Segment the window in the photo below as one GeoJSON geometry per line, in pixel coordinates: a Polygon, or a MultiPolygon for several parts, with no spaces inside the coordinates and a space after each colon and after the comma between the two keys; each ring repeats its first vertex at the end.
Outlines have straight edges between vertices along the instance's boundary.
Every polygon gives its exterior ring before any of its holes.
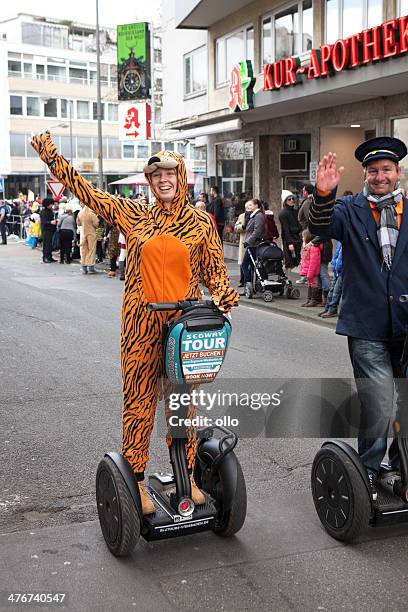
{"type": "Polygon", "coordinates": [[[186,143],[178,142],[177,145],[177,149],[179,153],[185,157],[186,157],[187,153],[187,145],[186,143]]]}
{"type": "Polygon", "coordinates": [[[399,16],[404,16],[408,14],[408,0],[399,0],[399,16]]]}
{"type": "Polygon", "coordinates": [[[161,125],[162,123],[162,108],[160,107],[156,107],[155,110],[155,124],[157,125],[161,125]]]}
{"type": "Polygon", "coordinates": [[[81,68],[76,68],[70,67],[69,70],[69,76],[70,82],[75,82],[77,83],[86,84],[88,79],[87,73],[87,69],[81,68]]]}
{"type": "Polygon", "coordinates": [[[149,149],[147,144],[138,144],[137,147],[137,158],[140,159],[147,159],[149,155],[149,149]]]}
{"type": "Polygon", "coordinates": [[[169,151],[174,151],[174,142],[165,142],[164,145],[164,150],[169,151]]]}
{"type": "Polygon", "coordinates": [[[118,121],[118,106],[115,104],[108,103],[108,120],[111,121],[118,121]]]}
{"type": "Polygon", "coordinates": [[[121,144],[119,140],[109,136],[108,141],[108,157],[111,159],[120,159],[121,157],[121,144]]]}
{"type": "Polygon", "coordinates": [[[33,68],[31,63],[25,63],[23,64],[24,72],[24,77],[28,78],[32,78],[33,68]]]}
{"type": "Polygon", "coordinates": [[[252,59],[254,54],[253,47],[253,26],[248,26],[234,32],[216,40],[216,85],[221,86],[227,83],[230,74],[235,64],[246,59],[252,59]],[[248,57],[248,53],[252,56],[248,57]]]}
{"type": "Polygon", "coordinates": [[[313,17],[312,0],[301,0],[286,8],[266,16],[262,20],[262,40],[263,64],[267,64],[285,57],[302,54],[312,49],[313,43],[313,17]]]}
{"type": "Polygon", "coordinates": [[[88,101],[77,101],[77,119],[80,120],[89,120],[90,116],[89,115],[89,105],[88,101]]]}
{"type": "MultiPolygon", "coordinates": [[[[92,104],[93,112],[93,120],[97,120],[97,102],[93,102],[92,104]]],[[[101,103],[101,119],[104,120],[105,118],[105,104],[103,103],[101,103]]]]}
{"type": "Polygon", "coordinates": [[[57,99],[51,98],[44,102],[44,115],[45,117],[49,117],[56,118],[57,116],[57,99]]]}
{"type": "Polygon", "coordinates": [[[10,98],[10,114],[13,115],[23,115],[23,111],[22,96],[17,96],[11,95],[10,98]]]}
{"type": "Polygon", "coordinates": [[[72,136],[72,156],[71,153],[71,140],[70,136],[60,136],[60,153],[66,158],[71,160],[72,159],[76,157],[75,152],[75,148],[76,138],[72,136]]]}
{"type": "Polygon", "coordinates": [[[346,38],[365,29],[382,24],[382,12],[383,4],[382,0],[326,0],[326,34],[325,39],[327,43],[332,44],[340,38],[346,38]]]}
{"type": "Polygon", "coordinates": [[[47,65],[48,80],[65,81],[66,79],[66,70],[65,66],[64,66],[47,65]]]}
{"type": "Polygon", "coordinates": [[[28,44],[39,45],[49,47],[64,48],[68,48],[68,29],[65,27],[51,26],[53,25],[35,23],[31,22],[21,23],[22,27],[22,42],[28,44]]]}
{"type": "Polygon", "coordinates": [[[28,95],[27,100],[27,115],[30,116],[40,116],[40,103],[39,98],[33,97],[29,97],[28,95]]]}
{"type": "Polygon", "coordinates": [[[207,67],[206,46],[203,46],[183,56],[184,72],[184,96],[188,97],[205,93],[207,85],[207,67]]]}
{"type": "Polygon", "coordinates": [[[162,142],[156,141],[152,141],[151,144],[151,154],[153,155],[158,152],[164,149],[163,148],[162,142]]]}
{"type": "Polygon", "coordinates": [[[10,133],[10,153],[12,157],[25,157],[26,135],[24,134],[10,133]]]}
{"type": "Polygon", "coordinates": [[[91,159],[92,157],[92,142],[91,138],[87,137],[77,137],[77,154],[78,158],[82,158],[91,159]]]}
{"type": "Polygon", "coordinates": [[[123,158],[134,158],[134,144],[132,143],[126,144],[124,142],[123,147],[123,158]]]}
{"type": "MultiPolygon", "coordinates": [[[[102,157],[103,159],[107,159],[108,155],[107,154],[107,137],[103,137],[102,142],[102,157]]],[[[96,158],[98,157],[98,140],[97,136],[92,138],[93,148],[93,157],[96,158]]]]}
{"type": "Polygon", "coordinates": [[[45,78],[45,66],[40,64],[36,64],[36,78],[39,79],[44,80],[45,78]]]}
{"type": "Polygon", "coordinates": [[[16,76],[20,77],[21,75],[21,61],[15,60],[10,60],[9,58],[8,63],[8,72],[9,76],[16,76]]]}

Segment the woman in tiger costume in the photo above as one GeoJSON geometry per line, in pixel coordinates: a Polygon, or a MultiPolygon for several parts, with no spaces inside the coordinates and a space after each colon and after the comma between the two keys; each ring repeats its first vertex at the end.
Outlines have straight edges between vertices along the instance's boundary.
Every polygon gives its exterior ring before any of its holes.
{"type": "MultiPolygon", "coordinates": [[[[150,159],[143,170],[156,199],[151,207],[137,201],[112,195],[95,188],[81,176],[67,160],[58,154],[49,131],[32,138],[32,146],[57,178],[82,202],[120,231],[126,238],[128,260],[122,310],[121,353],[123,396],[123,429],[122,452],[132,468],[138,481],[144,514],[154,512],[154,506],[144,487],[144,472],[148,457],[149,445],[159,393],[158,382],[162,372],[162,325],[171,315],[165,312],[148,312],[146,306],[150,302],[171,302],[193,297],[201,297],[199,282],[204,282],[211,294],[214,303],[227,312],[238,302],[238,294],[230,285],[227,269],[224,262],[221,242],[209,216],[189,205],[187,198],[187,178],[185,165],[181,154],[162,150],[150,159]]],[[[196,450],[195,431],[191,427],[185,447],[189,472],[193,472],[196,450]]],[[[193,502],[197,504],[203,503],[204,497],[191,476],[193,502]]]]}

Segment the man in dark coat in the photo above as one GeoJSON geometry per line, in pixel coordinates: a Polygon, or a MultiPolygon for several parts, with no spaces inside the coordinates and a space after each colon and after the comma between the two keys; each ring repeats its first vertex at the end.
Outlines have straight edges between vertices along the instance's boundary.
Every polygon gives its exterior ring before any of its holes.
{"type": "Polygon", "coordinates": [[[54,233],[56,229],[57,222],[54,217],[53,206],[55,201],[51,198],[45,198],[42,202],[43,207],[40,213],[41,224],[43,239],[43,263],[51,263],[57,261],[52,258],[52,241],[54,233]]]}
{"type": "MultiPolygon", "coordinates": [[[[309,228],[312,233],[338,240],[343,244],[343,301],[336,332],[348,336],[349,351],[362,410],[358,447],[360,457],[368,472],[374,500],[377,496],[375,485],[381,462],[387,450],[387,436],[393,412],[394,381],[397,394],[397,407],[400,413],[407,410],[406,390],[401,379],[404,375],[400,366],[408,317],[408,304],[399,301],[400,295],[408,293],[408,200],[403,195],[399,180],[401,172],[399,161],[408,153],[405,144],[396,138],[380,137],[364,142],[355,150],[355,156],[362,164],[364,171],[364,187],[362,192],[336,199],[336,190],[344,168],[337,168],[336,153],[326,154],[318,165],[315,199],[310,208],[309,228]]],[[[397,446],[395,439],[388,451],[391,467],[399,468],[397,446]]]]}
{"type": "Polygon", "coordinates": [[[223,203],[221,198],[219,194],[219,190],[217,186],[212,186],[210,191],[211,199],[210,203],[207,206],[207,212],[211,213],[215,219],[217,224],[217,228],[219,236],[222,242],[223,231],[225,223],[225,211],[223,203]]]}
{"type": "Polygon", "coordinates": [[[302,203],[298,211],[298,220],[301,226],[303,231],[308,228],[308,224],[309,212],[312,201],[313,195],[313,185],[309,184],[305,184],[302,191],[303,199],[302,203]]]}
{"type": "Polygon", "coordinates": [[[261,202],[257,199],[253,199],[246,202],[246,207],[249,213],[249,218],[246,222],[246,230],[244,246],[246,249],[241,266],[241,273],[244,283],[251,282],[253,266],[249,252],[255,260],[256,256],[256,251],[258,246],[265,238],[266,225],[265,216],[261,208],[261,202]]]}
{"type": "Polygon", "coordinates": [[[293,193],[288,190],[283,190],[281,196],[282,204],[282,208],[279,214],[279,219],[281,226],[281,233],[284,255],[285,269],[292,269],[300,264],[302,241],[301,233],[302,228],[298,221],[297,212],[295,209],[295,197],[293,193]]]}

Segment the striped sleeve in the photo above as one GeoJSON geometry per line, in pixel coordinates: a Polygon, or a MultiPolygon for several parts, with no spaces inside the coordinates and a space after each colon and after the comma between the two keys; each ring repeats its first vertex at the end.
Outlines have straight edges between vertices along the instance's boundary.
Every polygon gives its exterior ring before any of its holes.
{"type": "Polygon", "coordinates": [[[333,212],[336,201],[331,192],[328,196],[321,196],[316,192],[312,197],[312,201],[309,212],[309,226],[327,228],[331,225],[333,217],[333,212]]]}

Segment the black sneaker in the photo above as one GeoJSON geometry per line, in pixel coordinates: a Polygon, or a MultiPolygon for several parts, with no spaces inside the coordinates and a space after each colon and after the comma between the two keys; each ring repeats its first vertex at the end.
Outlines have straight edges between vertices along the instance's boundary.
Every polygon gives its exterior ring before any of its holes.
{"type": "Polygon", "coordinates": [[[368,477],[372,494],[372,498],[374,502],[375,500],[376,502],[378,494],[375,486],[377,478],[376,474],[374,472],[368,471],[368,477]]]}

